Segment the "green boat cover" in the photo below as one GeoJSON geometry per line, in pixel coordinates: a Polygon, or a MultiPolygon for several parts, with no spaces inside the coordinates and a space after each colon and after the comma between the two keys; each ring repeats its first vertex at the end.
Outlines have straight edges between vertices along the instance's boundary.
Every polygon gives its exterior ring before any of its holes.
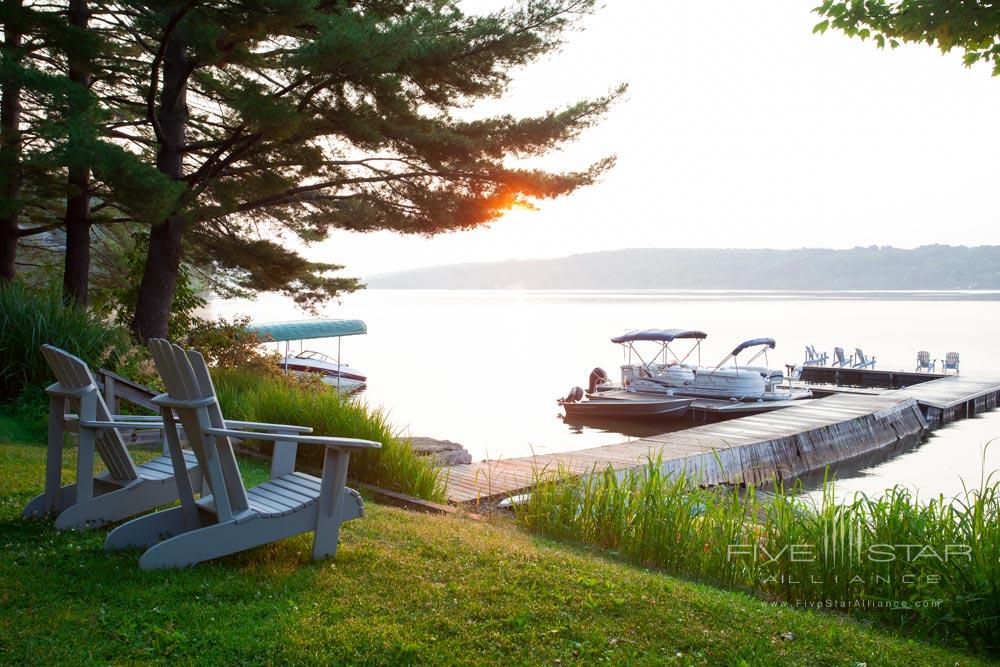
{"type": "Polygon", "coordinates": [[[366,334],[367,330],[365,322],[358,320],[326,319],[309,319],[294,321],[255,324],[249,325],[248,330],[258,335],[262,341],[273,342],[339,337],[366,334]]]}

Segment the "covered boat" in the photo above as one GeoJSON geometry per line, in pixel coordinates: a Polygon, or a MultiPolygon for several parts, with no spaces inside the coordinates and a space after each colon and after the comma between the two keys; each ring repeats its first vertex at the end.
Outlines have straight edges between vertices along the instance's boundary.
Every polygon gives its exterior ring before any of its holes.
{"type": "Polygon", "coordinates": [[[622,345],[627,358],[621,369],[622,386],[633,391],[644,392],[664,392],[664,386],[681,386],[694,380],[694,372],[700,364],[700,349],[701,341],[707,338],[707,333],[698,330],[676,328],[672,329],[652,329],[631,331],[611,339],[613,343],[622,345]],[[635,344],[641,342],[659,343],[647,360],[635,344]],[[681,356],[670,345],[676,341],[694,341],[688,350],[681,356]],[[639,363],[634,363],[633,358],[637,359],[639,363]]]}
{"type": "Polygon", "coordinates": [[[262,342],[285,343],[282,366],[289,373],[313,373],[319,375],[325,383],[335,387],[339,391],[348,393],[359,390],[366,384],[367,378],[362,372],[341,362],[340,358],[341,338],[345,336],[362,335],[367,333],[367,327],[363,321],[354,319],[311,319],[305,320],[249,325],[248,330],[258,335],[262,342]],[[323,338],[337,338],[337,353],[336,357],[315,351],[302,349],[302,341],[323,338]],[[300,341],[300,350],[297,354],[292,352],[289,345],[290,341],[300,341]]]}

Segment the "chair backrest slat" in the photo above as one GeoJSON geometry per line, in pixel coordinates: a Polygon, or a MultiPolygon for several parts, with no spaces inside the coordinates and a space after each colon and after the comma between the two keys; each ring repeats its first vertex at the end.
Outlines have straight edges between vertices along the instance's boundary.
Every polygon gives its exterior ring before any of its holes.
{"type": "MultiPolygon", "coordinates": [[[[220,460],[232,509],[237,512],[248,509],[249,505],[244,482],[237,463],[231,442],[228,437],[217,437],[217,447],[219,451],[220,460]]],[[[217,399],[207,407],[209,417],[214,428],[225,428],[225,422],[207,365],[201,353],[193,349],[186,352],[187,358],[194,372],[195,378],[199,386],[200,397],[211,397],[217,399]]],[[[178,352],[184,353],[180,347],[175,346],[178,352]]]]}
{"type": "Polygon", "coordinates": [[[215,400],[205,408],[175,408],[184,426],[189,442],[205,472],[208,479],[220,518],[246,510],[249,506],[244,483],[240,474],[231,442],[225,437],[207,438],[202,431],[204,426],[224,429],[225,423],[206,364],[202,356],[195,351],[187,352],[180,347],[161,339],[150,340],[150,347],[169,394],[174,398],[183,399],[211,398],[215,400]],[[214,449],[209,443],[214,439],[214,449]]]}
{"type": "MultiPolygon", "coordinates": [[[[183,427],[190,446],[198,462],[199,469],[203,471],[203,486],[202,495],[209,493],[214,493],[214,488],[223,481],[213,478],[212,470],[208,463],[208,458],[201,434],[201,426],[194,410],[188,410],[177,409],[173,410],[183,427]]],[[[150,339],[148,344],[154,361],[168,394],[175,398],[193,398],[186,395],[184,384],[178,377],[174,366],[172,349],[167,341],[160,339],[150,339]]]]}
{"type": "MultiPolygon", "coordinates": [[[[80,415],[80,402],[78,397],[69,397],[70,403],[82,419],[96,419],[102,421],[113,421],[113,416],[108,407],[87,364],[77,357],[55,346],[43,345],[42,352],[61,386],[69,390],[80,390],[91,386],[96,396],[96,415],[80,415]]],[[[133,480],[138,478],[138,472],[119,430],[111,428],[98,429],[95,448],[111,476],[117,480],[133,480]]]]}

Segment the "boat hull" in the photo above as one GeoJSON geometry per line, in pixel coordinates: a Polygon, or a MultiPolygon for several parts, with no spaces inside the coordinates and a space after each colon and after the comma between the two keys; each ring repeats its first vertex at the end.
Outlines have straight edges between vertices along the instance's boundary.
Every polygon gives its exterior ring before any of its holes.
{"type": "Polygon", "coordinates": [[[646,418],[673,419],[680,418],[686,414],[693,400],[689,398],[671,398],[667,399],[631,397],[627,398],[606,398],[600,397],[577,402],[565,402],[561,403],[568,417],[600,417],[626,419],[646,418]]]}

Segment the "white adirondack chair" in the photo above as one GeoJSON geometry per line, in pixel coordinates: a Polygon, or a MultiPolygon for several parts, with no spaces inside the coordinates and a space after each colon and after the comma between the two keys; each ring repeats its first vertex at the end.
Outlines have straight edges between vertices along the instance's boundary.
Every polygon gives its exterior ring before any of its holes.
{"type": "Polygon", "coordinates": [[[161,408],[170,449],[179,449],[176,414],[206,476],[201,498],[196,501],[190,489],[182,489],[180,506],[141,517],[119,526],[108,535],[104,548],[149,547],[139,561],[141,569],[184,567],[306,532],[314,531],[313,557],[317,559],[336,554],[341,523],[364,515],[364,507],[359,493],[345,486],[350,452],[381,447],[377,442],[344,438],[306,436],[301,433],[312,429],[284,425],[225,422],[204,359],[196,350],[187,351],[162,339],[151,339],[149,345],[167,391],[153,400],[161,408]],[[232,449],[231,438],[249,438],[276,442],[269,481],[248,489],[244,484],[232,449]],[[294,470],[297,445],[323,446],[325,450],[322,479],[294,470]]]}
{"type": "Polygon", "coordinates": [[[834,347],[834,360],[830,366],[834,367],[848,368],[852,367],[854,356],[846,357],[843,347],[834,347]]]}
{"type": "Polygon", "coordinates": [[[942,363],[942,369],[945,374],[950,370],[954,370],[957,375],[959,372],[960,355],[956,352],[947,352],[945,359],[942,363]]]}
{"type": "MultiPolygon", "coordinates": [[[[124,519],[177,500],[178,492],[171,457],[166,455],[136,466],[118,429],[155,428],[162,426],[161,417],[120,416],[111,414],[87,364],[77,357],[52,345],[42,345],[42,352],[58,381],[46,389],[50,397],[47,459],[44,492],[29,502],[22,513],[25,517],[56,512],[55,527],[59,529],[85,529],[124,519]],[[68,430],[79,430],[78,458],[75,484],[60,486],[64,433],[68,430]],[[95,475],[95,451],[107,470],[95,475]],[[67,401],[77,414],[66,414],[67,401]]],[[[187,473],[183,476],[196,488],[200,488],[201,475],[193,452],[179,452],[181,466],[187,473]]]]}
{"type": "Polygon", "coordinates": [[[821,353],[817,353],[814,346],[810,345],[805,345],[805,359],[802,366],[823,366],[827,363],[828,356],[826,352],[821,353]]]}
{"type": "Polygon", "coordinates": [[[933,373],[936,369],[936,359],[932,360],[929,351],[920,350],[917,355],[917,366],[915,370],[917,372],[924,372],[933,373]]]}
{"type": "Polygon", "coordinates": [[[855,368],[864,368],[869,367],[874,368],[875,364],[875,357],[866,357],[861,348],[856,348],[855,362],[853,366],[855,368]]]}

